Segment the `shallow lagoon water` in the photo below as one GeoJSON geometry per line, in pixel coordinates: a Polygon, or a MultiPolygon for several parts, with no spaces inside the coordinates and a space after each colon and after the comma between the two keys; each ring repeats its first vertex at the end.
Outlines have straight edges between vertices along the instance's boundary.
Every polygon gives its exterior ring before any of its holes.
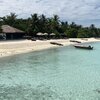
{"type": "Polygon", "coordinates": [[[100,49],[100,43],[90,43],[94,46],[94,50],[85,50],[77,49],[72,46],[57,48],[41,51],[28,53],[28,54],[15,55],[15,56],[1,58],[0,61],[0,100],[100,100],[100,49]]]}

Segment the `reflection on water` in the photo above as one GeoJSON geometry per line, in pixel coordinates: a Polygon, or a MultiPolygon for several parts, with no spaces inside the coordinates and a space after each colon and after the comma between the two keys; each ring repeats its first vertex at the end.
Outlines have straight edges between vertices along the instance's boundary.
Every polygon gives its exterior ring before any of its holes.
{"type": "Polygon", "coordinates": [[[0,59],[0,100],[100,100],[100,64],[99,60],[100,58],[99,54],[100,48],[100,43],[92,43],[92,45],[96,48],[92,51],[76,49],[72,46],[47,50],[26,54],[18,55],[10,57],[7,57],[0,59]]]}

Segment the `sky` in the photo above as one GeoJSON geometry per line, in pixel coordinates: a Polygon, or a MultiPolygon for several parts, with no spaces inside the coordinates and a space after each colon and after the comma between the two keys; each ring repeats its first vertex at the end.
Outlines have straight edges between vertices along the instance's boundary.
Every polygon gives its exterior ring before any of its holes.
{"type": "Polygon", "coordinates": [[[92,24],[94,24],[99,27],[100,25],[100,0],[0,0],[0,15],[1,17],[7,15],[11,12],[17,13],[18,17],[22,18],[26,18],[30,16],[32,14],[36,13],[40,14],[44,14],[48,17],[50,17],[55,14],[57,14],[60,18],[62,20],[71,22],[73,21],[77,23],[77,24],[81,24],[86,26],[92,24]]]}

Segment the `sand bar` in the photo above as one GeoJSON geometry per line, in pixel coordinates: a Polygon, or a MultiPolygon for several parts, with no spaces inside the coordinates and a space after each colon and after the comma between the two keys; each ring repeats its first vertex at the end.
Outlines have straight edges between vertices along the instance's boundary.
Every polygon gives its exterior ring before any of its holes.
{"type": "Polygon", "coordinates": [[[55,42],[63,44],[65,46],[67,46],[73,44],[77,44],[69,41],[71,40],[75,40],[79,41],[83,43],[90,42],[96,42],[100,41],[99,37],[98,39],[92,38],[83,39],[77,38],[79,39],[70,38],[72,39],[59,39],[55,40],[57,39],[53,40],[46,40],[42,41],[38,40],[37,41],[25,40],[11,41],[0,41],[0,57],[11,56],[12,55],[24,53],[35,51],[36,51],[52,48],[58,47],[60,46],[50,44],[50,42],[55,42]]]}

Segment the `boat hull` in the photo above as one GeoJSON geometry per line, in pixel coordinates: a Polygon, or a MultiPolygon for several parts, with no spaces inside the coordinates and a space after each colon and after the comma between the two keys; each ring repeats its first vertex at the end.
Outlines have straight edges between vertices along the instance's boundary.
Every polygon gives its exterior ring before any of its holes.
{"type": "Polygon", "coordinates": [[[50,42],[50,44],[61,46],[63,46],[63,44],[58,43],[54,42],[50,42]]]}
{"type": "Polygon", "coordinates": [[[80,46],[74,45],[75,48],[85,49],[89,50],[93,50],[93,47],[89,46],[80,46]]]}

